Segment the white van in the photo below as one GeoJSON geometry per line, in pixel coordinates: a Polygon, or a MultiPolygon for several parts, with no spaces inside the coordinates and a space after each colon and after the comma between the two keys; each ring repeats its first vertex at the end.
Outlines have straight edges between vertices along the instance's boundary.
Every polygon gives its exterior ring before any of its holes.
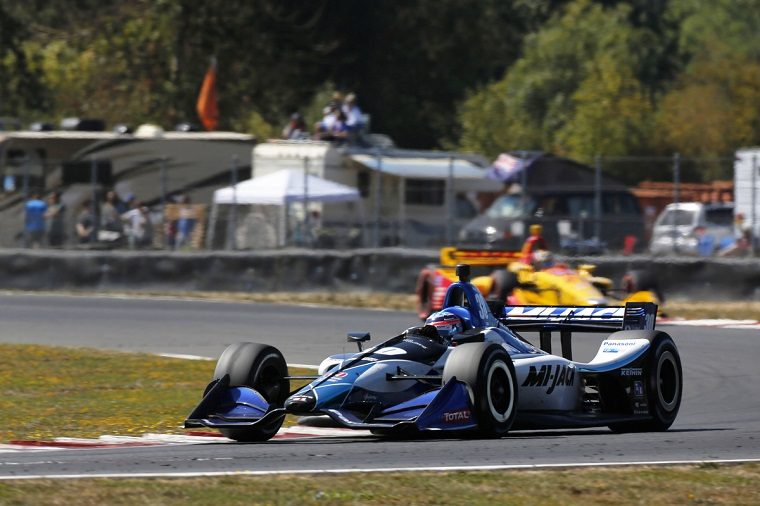
{"type": "Polygon", "coordinates": [[[655,221],[649,250],[653,254],[666,254],[711,255],[735,241],[734,220],[734,206],[730,204],[708,204],[697,202],[669,203],[655,221]]]}

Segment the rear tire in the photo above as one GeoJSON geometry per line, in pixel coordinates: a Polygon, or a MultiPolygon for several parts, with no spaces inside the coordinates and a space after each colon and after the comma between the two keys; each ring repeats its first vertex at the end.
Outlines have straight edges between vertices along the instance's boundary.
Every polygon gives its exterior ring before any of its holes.
{"type": "Polygon", "coordinates": [[[637,432],[664,431],[668,429],[675,420],[680,407],[683,388],[683,373],[679,354],[674,342],[667,334],[661,333],[652,343],[652,348],[645,365],[645,378],[647,389],[647,399],[652,419],[644,422],[634,422],[609,425],[614,432],[637,432]]]}
{"type": "Polygon", "coordinates": [[[434,289],[434,274],[430,268],[424,268],[419,275],[416,284],[417,308],[417,313],[420,319],[424,321],[434,312],[432,305],[432,297],[434,289]]]}
{"type": "MultiPolygon", "coordinates": [[[[244,386],[252,388],[258,392],[269,402],[271,407],[281,407],[289,394],[289,381],[285,378],[288,374],[286,362],[280,351],[271,346],[256,343],[242,342],[228,346],[219,358],[214,373],[213,379],[219,379],[228,373],[230,377],[230,386],[244,386]]],[[[275,435],[282,425],[284,417],[265,426],[250,428],[220,429],[221,433],[228,438],[239,441],[265,441],[275,435]]]]}
{"type": "Polygon", "coordinates": [[[650,291],[654,293],[660,303],[664,303],[664,296],[659,286],[659,284],[653,274],[644,270],[630,270],[623,276],[621,284],[625,293],[630,294],[640,291],[650,291]]]}
{"type": "Polygon", "coordinates": [[[493,343],[468,343],[455,347],[452,351],[444,367],[443,380],[444,385],[455,378],[467,385],[474,410],[478,431],[481,436],[497,438],[506,435],[514,421],[517,405],[518,389],[515,370],[511,359],[503,347],[493,343]]]}
{"type": "Polygon", "coordinates": [[[518,287],[518,282],[517,275],[513,272],[502,269],[492,271],[491,276],[493,282],[491,291],[489,295],[489,299],[505,302],[514,289],[518,287]]]}

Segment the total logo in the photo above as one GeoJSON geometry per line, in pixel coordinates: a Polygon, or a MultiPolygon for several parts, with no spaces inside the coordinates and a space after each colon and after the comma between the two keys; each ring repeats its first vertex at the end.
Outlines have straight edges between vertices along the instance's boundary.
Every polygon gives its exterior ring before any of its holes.
{"type": "Polygon", "coordinates": [[[442,414],[444,423],[456,423],[469,422],[471,418],[471,410],[460,410],[458,411],[449,412],[445,412],[442,414]]]}

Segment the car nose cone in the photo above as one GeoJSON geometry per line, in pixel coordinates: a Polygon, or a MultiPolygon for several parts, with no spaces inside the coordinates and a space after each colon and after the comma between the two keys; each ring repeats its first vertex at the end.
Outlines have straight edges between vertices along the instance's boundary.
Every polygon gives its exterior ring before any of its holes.
{"type": "Polygon", "coordinates": [[[316,397],[310,392],[296,394],[290,397],[285,401],[284,406],[287,411],[294,414],[307,414],[312,412],[316,405],[316,397]]]}

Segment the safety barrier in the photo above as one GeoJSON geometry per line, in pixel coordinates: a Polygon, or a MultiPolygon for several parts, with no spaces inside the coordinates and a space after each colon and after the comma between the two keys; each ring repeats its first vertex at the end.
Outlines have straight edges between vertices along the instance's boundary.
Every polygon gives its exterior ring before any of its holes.
{"type": "MultiPolygon", "coordinates": [[[[438,250],[416,250],[397,248],[341,250],[282,250],[247,252],[77,251],[29,250],[0,250],[0,289],[47,290],[141,290],[184,291],[188,290],[257,292],[274,291],[344,291],[367,290],[401,293],[413,293],[417,275],[421,267],[438,262],[438,250]]],[[[597,265],[596,275],[610,277],[617,284],[626,272],[632,269],[647,271],[659,284],[666,294],[708,299],[725,298],[760,299],[760,259],[714,259],[642,256],[624,257],[577,257],[569,259],[573,264],[590,263],[597,265]]]]}

